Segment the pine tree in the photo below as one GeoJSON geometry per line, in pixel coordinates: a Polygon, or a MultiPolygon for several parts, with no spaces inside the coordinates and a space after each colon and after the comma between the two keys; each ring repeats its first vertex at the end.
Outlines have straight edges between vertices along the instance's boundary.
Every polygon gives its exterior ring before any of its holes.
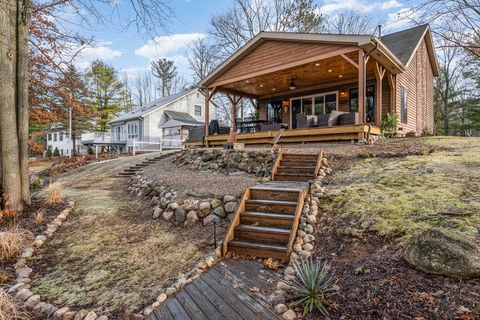
{"type": "Polygon", "coordinates": [[[177,69],[173,61],[163,58],[161,58],[156,61],[151,62],[151,66],[152,72],[154,76],[160,79],[161,83],[161,90],[162,96],[167,96],[171,94],[172,88],[174,81],[177,76],[177,69]]]}

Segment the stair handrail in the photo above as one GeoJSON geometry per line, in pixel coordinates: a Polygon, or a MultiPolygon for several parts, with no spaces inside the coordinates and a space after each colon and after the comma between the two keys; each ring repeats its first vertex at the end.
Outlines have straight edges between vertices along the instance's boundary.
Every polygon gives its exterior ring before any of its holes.
{"type": "Polygon", "coordinates": [[[323,158],[323,149],[321,149],[318,155],[317,160],[315,171],[315,177],[314,177],[315,179],[318,175],[319,171],[321,167],[321,165],[323,158]]]}
{"type": "Polygon", "coordinates": [[[303,208],[304,203],[306,195],[306,191],[300,191],[299,193],[296,211],[292,227],[292,229],[289,240],[288,245],[288,252],[287,250],[288,257],[290,256],[296,236],[298,228],[299,221],[302,214],[303,208]]]}
{"type": "Polygon", "coordinates": [[[272,169],[271,180],[272,181],[274,181],[274,179],[276,172],[277,171],[280,164],[280,162],[283,158],[284,149],[282,148],[281,148],[277,156],[277,158],[272,169]]]}
{"type": "Polygon", "coordinates": [[[245,211],[246,202],[250,197],[250,188],[247,188],[244,192],[235,213],[233,217],[230,222],[229,228],[227,230],[224,241],[223,240],[222,255],[224,256],[227,254],[228,250],[228,243],[233,239],[234,235],[234,230],[236,226],[240,224],[240,214],[245,211]]]}

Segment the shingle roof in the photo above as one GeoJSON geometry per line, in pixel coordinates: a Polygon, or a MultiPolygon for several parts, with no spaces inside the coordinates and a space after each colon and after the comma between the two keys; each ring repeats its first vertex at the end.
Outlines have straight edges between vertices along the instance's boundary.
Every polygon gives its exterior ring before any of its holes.
{"type": "Polygon", "coordinates": [[[428,25],[420,25],[422,26],[415,27],[390,34],[381,37],[381,41],[400,61],[403,65],[407,64],[415,50],[419,42],[422,38],[428,28],[428,25]]]}
{"type": "Polygon", "coordinates": [[[165,106],[187,94],[198,89],[188,89],[156,100],[146,105],[132,111],[124,114],[110,121],[110,123],[122,122],[125,121],[138,118],[143,116],[148,113],[161,107],[165,106]]]}

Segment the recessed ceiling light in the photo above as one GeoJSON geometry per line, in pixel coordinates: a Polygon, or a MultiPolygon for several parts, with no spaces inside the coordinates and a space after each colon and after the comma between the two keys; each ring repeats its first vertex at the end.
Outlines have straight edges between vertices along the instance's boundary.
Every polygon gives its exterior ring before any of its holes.
{"type": "Polygon", "coordinates": [[[246,79],[246,83],[249,83],[251,81],[247,80],[246,79]]]}
{"type": "Polygon", "coordinates": [[[332,69],[328,69],[329,74],[330,73],[334,71],[332,69]]]}
{"type": "Polygon", "coordinates": [[[273,88],[272,91],[275,91],[277,89],[273,88]]]}
{"type": "Polygon", "coordinates": [[[340,78],[341,78],[344,76],[342,75],[337,76],[340,78]]]}
{"type": "Polygon", "coordinates": [[[260,83],[260,87],[263,87],[265,85],[261,84],[260,83]]]}
{"type": "Polygon", "coordinates": [[[315,66],[319,66],[321,64],[319,63],[315,63],[315,66]]]}

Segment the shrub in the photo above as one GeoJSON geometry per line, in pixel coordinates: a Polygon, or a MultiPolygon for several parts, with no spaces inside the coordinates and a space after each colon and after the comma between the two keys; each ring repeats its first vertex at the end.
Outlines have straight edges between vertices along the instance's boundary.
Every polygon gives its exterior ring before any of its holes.
{"type": "Polygon", "coordinates": [[[17,227],[13,227],[13,228],[0,232],[0,263],[8,261],[18,256],[27,244],[29,240],[29,232],[25,230],[21,229],[17,227]]]}
{"type": "Polygon", "coordinates": [[[30,188],[32,191],[40,189],[40,188],[42,184],[42,179],[40,177],[36,176],[35,176],[31,182],[30,184],[30,188]]]}
{"type": "Polygon", "coordinates": [[[90,145],[87,149],[88,156],[89,155],[93,155],[94,153],[94,151],[92,147],[90,145]]]}
{"type": "Polygon", "coordinates": [[[4,289],[0,288],[0,320],[21,320],[28,319],[28,316],[24,309],[20,308],[15,302],[15,301],[4,289]]]}
{"type": "Polygon", "coordinates": [[[60,153],[57,147],[56,146],[53,152],[53,156],[56,157],[60,157],[60,153]]]}
{"type": "Polygon", "coordinates": [[[291,297],[293,301],[293,306],[300,306],[304,317],[311,313],[315,308],[324,316],[328,316],[328,312],[327,308],[331,303],[330,298],[336,291],[333,287],[333,282],[334,276],[328,270],[330,266],[326,263],[321,265],[310,259],[303,259],[293,262],[293,267],[296,272],[296,278],[290,281],[290,285],[291,297]]]}
{"type": "Polygon", "coordinates": [[[52,156],[52,152],[51,148],[48,148],[46,151],[45,155],[47,158],[51,158],[52,156]]]}
{"type": "Polygon", "coordinates": [[[36,213],[35,218],[35,224],[37,225],[41,225],[43,223],[44,219],[44,215],[45,211],[44,209],[41,209],[36,213]]]}
{"type": "Polygon", "coordinates": [[[387,113],[383,118],[381,122],[381,126],[383,133],[386,138],[392,138],[396,136],[396,133],[398,121],[397,114],[395,113],[387,113]]]}
{"type": "Polygon", "coordinates": [[[51,184],[48,188],[48,193],[46,203],[50,205],[63,203],[63,200],[61,195],[62,191],[62,187],[60,183],[57,183],[59,182],[51,184]]]}

